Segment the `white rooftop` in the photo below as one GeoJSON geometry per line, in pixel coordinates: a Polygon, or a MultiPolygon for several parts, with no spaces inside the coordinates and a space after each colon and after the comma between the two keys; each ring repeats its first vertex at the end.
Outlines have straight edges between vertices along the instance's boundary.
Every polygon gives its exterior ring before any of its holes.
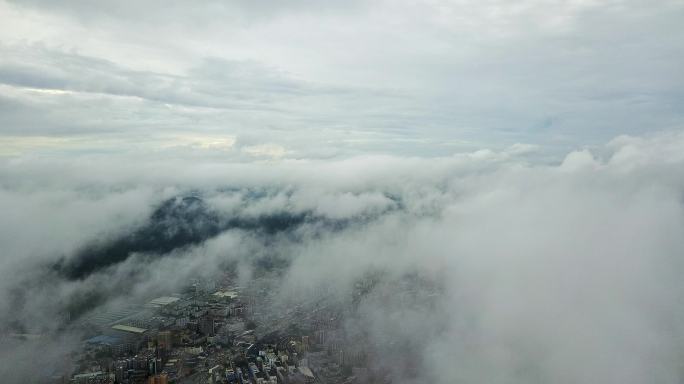
{"type": "Polygon", "coordinates": [[[112,329],[128,332],[139,334],[146,332],[146,329],[125,325],[120,324],[112,326],[112,329]]]}
{"type": "Polygon", "coordinates": [[[179,298],[170,296],[162,296],[164,297],[159,297],[152,300],[147,304],[149,304],[153,306],[165,306],[169,304],[173,303],[179,300],[179,298]]]}
{"type": "Polygon", "coordinates": [[[227,297],[232,299],[238,297],[238,293],[235,291],[218,291],[213,294],[213,295],[219,297],[227,297]]]}

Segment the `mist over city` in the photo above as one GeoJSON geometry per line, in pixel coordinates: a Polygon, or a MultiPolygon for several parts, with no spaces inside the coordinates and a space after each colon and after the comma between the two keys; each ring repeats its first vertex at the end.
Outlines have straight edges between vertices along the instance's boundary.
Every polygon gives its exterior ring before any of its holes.
{"type": "Polygon", "coordinates": [[[259,1],[0,1],[0,383],[91,384],[237,383],[241,384],[594,383],[684,383],[684,4],[680,1],[495,0],[259,1]]]}

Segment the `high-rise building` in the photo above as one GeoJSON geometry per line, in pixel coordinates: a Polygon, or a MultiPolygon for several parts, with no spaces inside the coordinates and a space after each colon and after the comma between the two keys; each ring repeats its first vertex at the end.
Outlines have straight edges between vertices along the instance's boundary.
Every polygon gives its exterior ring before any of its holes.
{"type": "Polygon", "coordinates": [[[148,380],[148,384],[168,384],[168,377],[166,374],[162,373],[163,374],[153,375],[155,376],[150,376],[148,380]]]}
{"type": "Polygon", "coordinates": [[[169,331],[163,331],[158,333],[157,338],[158,347],[163,348],[167,350],[170,350],[172,346],[172,333],[169,331]]]}
{"type": "Polygon", "coordinates": [[[305,336],[302,336],[301,341],[302,347],[302,351],[306,351],[305,352],[309,350],[309,336],[305,336]]]}
{"type": "Polygon", "coordinates": [[[199,327],[202,334],[209,336],[213,336],[214,334],[214,319],[210,316],[205,316],[200,319],[199,327]]]}

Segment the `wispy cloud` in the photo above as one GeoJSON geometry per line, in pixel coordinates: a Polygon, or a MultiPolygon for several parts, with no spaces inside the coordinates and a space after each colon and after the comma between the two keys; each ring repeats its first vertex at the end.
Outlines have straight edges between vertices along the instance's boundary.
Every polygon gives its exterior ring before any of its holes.
{"type": "Polygon", "coordinates": [[[67,135],[74,133],[113,131],[135,143],[135,132],[152,133],[189,130],[210,134],[220,132],[248,142],[256,136],[269,136],[269,142],[291,149],[288,156],[330,156],[375,152],[427,155],[438,146],[414,145],[426,140],[451,144],[439,154],[488,146],[503,148],[519,142],[535,144],[559,154],[578,145],[596,145],[618,135],[682,128],[681,102],[684,82],[679,69],[684,58],[680,42],[684,30],[679,22],[684,9],[677,1],[660,1],[657,6],[643,2],[476,2],[467,1],[385,2],[331,2],[323,5],[297,0],[275,7],[239,2],[228,4],[210,1],[200,6],[174,2],[161,7],[155,2],[105,2],[95,6],[80,2],[2,2],[0,78],[3,84],[3,134],[67,135]]]}

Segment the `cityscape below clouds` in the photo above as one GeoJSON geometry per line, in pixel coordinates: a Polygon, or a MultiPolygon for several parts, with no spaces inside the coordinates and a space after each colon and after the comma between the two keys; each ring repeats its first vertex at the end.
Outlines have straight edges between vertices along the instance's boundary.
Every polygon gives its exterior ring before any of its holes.
{"type": "Polygon", "coordinates": [[[594,383],[684,383],[684,258],[684,4],[680,1],[499,0],[201,1],[88,1],[0,0],[0,235],[0,383],[91,384],[237,383],[241,384],[594,383]]]}

